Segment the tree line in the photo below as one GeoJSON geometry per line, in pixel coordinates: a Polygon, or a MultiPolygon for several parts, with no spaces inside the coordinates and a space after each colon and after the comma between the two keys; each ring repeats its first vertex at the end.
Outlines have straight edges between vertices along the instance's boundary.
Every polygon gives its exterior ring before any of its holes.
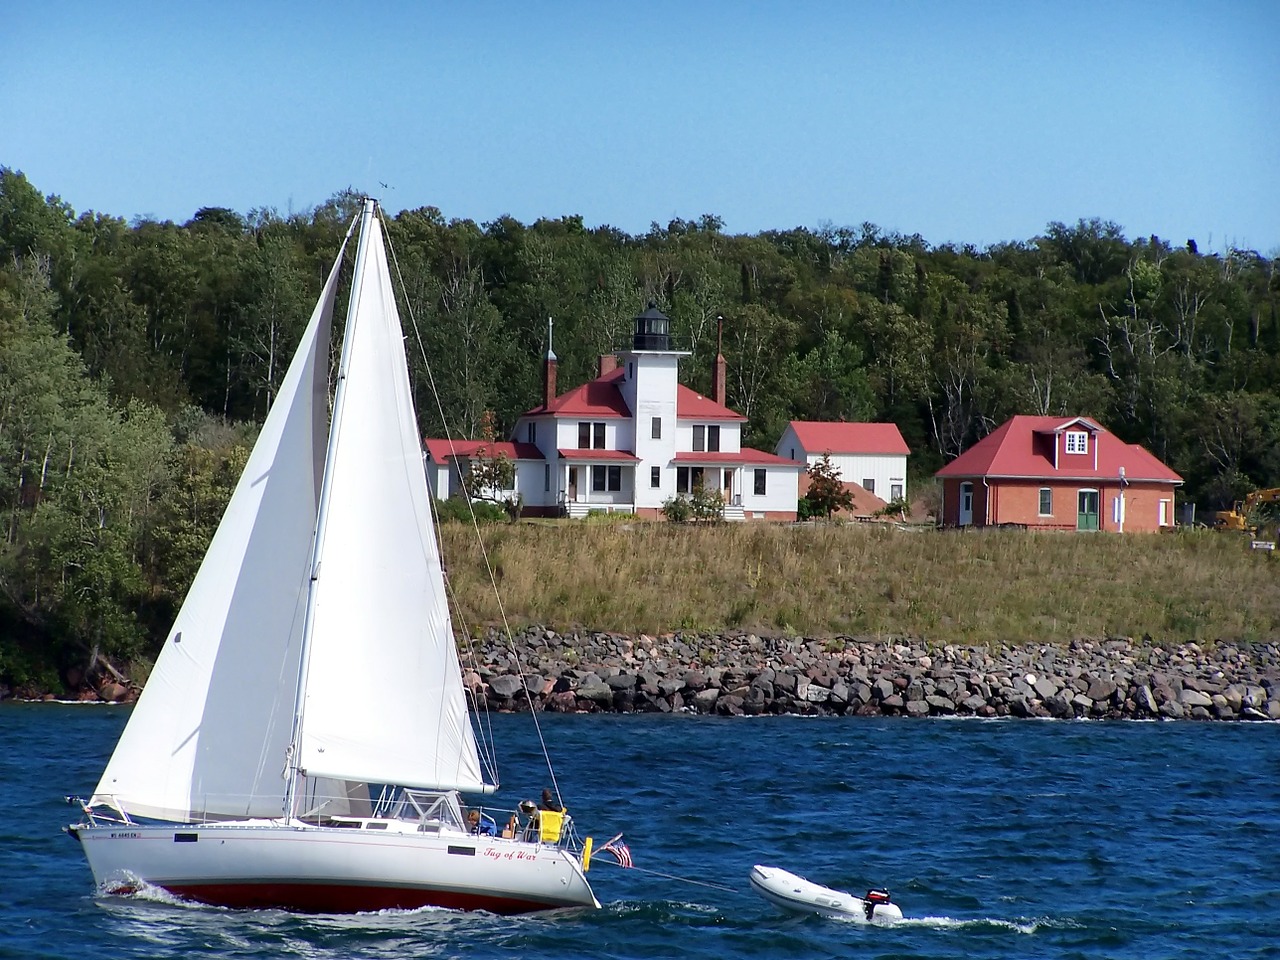
{"type": "MultiPolygon", "coordinates": [[[[912,474],[924,478],[1013,414],[1089,415],[1127,441],[1144,445],[1186,478],[1185,497],[1205,508],[1219,507],[1259,486],[1280,486],[1280,258],[1247,250],[1201,253],[1193,241],[1125,237],[1119,225],[1098,219],[1049,224],[1041,236],[984,247],[941,245],[863,224],[730,235],[715,215],[657,225],[640,236],[568,216],[525,224],[506,216],[482,225],[425,207],[387,217],[423,434],[474,437],[489,423],[504,434],[539,397],[549,318],[554,318],[561,389],[593,377],[598,355],[626,346],[633,316],[654,301],[693,353],[680,367],[684,383],[707,394],[717,348],[728,358],[728,403],[747,417],[743,441],[770,450],[791,418],[895,421],[912,448],[912,474]]],[[[302,213],[204,207],[182,224],[81,213],[33,186],[20,171],[0,168],[0,680],[33,682],[54,667],[144,656],[160,640],[188,585],[360,199],[350,190],[302,213]]]]}

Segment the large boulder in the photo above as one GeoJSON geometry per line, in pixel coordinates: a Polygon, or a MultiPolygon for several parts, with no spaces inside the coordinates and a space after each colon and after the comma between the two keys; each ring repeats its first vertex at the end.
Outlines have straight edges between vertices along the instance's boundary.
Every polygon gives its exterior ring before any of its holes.
{"type": "Polygon", "coordinates": [[[670,697],[685,689],[686,685],[684,678],[672,677],[661,679],[658,685],[659,691],[665,697],[670,697]]]}
{"type": "Polygon", "coordinates": [[[694,705],[698,712],[703,713],[708,713],[714,711],[717,701],[721,696],[720,690],[713,688],[699,690],[694,696],[693,701],[694,705]]]}
{"type": "Polygon", "coordinates": [[[1194,689],[1185,685],[1180,694],[1178,699],[1184,708],[1191,709],[1198,707],[1207,709],[1213,706],[1213,701],[1211,696],[1203,692],[1194,689]]]}
{"type": "Polygon", "coordinates": [[[589,701],[599,707],[609,707],[613,706],[614,692],[613,688],[595,675],[591,674],[581,682],[576,692],[579,699],[589,701]]]}
{"type": "Polygon", "coordinates": [[[1104,701],[1112,699],[1117,691],[1117,685],[1109,679],[1101,678],[1097,678],[1092,681],[1086,693],[1090,700],[1095,701],[1104,701]]]}
{"type": "Polygon", "coordinates": [[[107,681],[100,686],[97,691],[99,699],[106,702],[119,702],[125,699],[128,694],[128,688],[121,684],[113,681],[107,681]]]}
{"type": "Polygon", "coordinates": [[[520,678],[515,675],[508,674],[495,677],[490,680],[489,687],[491,693],[496,697],[502,699],[514,698],[523,688],[523,684],[520,678]]]}
{"type": "Polygon", "coordinates": [[[955,702],[944,696],[934,694],[926,697],[926,702],[928,705],[931,713],[942,714],[952,714],[956,711],[956,706],[955,702]]]}
{"type": "Polygon", "coordinates": [[[1158,708],[1155,697],[1150,687],[1146,684],[1139,686],[1135,697],[1135,701],[1138,708],[1144,712],[1153,714],[1157,712],[1158,708]]]}
{"type": "Polygon", "coordinates": [[[832,691],[828,688],[811,682],[804,691],[803,699],[812,703],[825,703],[830,697],[832,691]]]}
{"type": "Polygon", "coordinates": [[[1074,716],[1074,712],[1071,701],[1064,695],[1055,693],[1044,700],[1045,706],[1051,716],[1057,719],[1069,719],[1074,716]]]}

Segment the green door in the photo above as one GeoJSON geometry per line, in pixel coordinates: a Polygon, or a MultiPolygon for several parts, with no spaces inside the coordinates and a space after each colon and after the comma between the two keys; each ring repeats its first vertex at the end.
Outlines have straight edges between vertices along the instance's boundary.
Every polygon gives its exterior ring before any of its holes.
{"type": "Polygon", "coordinates": [[[1078,513],[1077,530],[1090,530],[1095,531],[1099,529],[1099,492],[1095,490],[1080,490],[1078,494],[1078,513]]]}

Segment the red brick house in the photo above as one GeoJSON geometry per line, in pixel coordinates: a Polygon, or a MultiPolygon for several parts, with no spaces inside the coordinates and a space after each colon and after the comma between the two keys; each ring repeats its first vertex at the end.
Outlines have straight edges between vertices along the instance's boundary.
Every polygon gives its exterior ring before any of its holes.
{"type": "Polygon", "coordinates": [[[1174,525],[1174,490],[1183,479],[1144,448],[1125,443],[1091,419],[1016,415],[935,474],[942,483],[942,525],[947,526],[991,526],[1011,523],[1037,529],[1154,532],[1174,525]]]}

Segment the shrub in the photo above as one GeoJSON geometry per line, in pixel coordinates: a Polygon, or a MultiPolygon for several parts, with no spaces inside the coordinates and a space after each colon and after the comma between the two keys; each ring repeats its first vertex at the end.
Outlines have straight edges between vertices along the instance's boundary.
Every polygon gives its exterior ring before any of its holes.
{"type": "Polygon", "coordinates": [[[662,512],[665,518],[671,522],[682,523],[686,522],[692,517],[692,505],[687,498],[678,495],[665,501],[662,506],[662,512]]]}
{"type": "Polygon", "coordinates": [[[477,523],[493,523],[509,520],[508,511],[503,506],[490,502],[481,500],[473,501],[469,507],[466,498],[460,495],[456,495],[444,501],[435,501],[434,505],[439,522],[472,522],[472,510],[477,523]]]}

